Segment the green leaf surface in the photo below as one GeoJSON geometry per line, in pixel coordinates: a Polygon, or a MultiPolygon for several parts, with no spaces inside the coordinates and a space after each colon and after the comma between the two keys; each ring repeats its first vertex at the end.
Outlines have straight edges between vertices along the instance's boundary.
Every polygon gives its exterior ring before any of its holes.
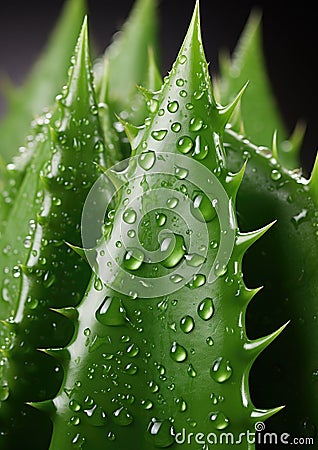
{"type": "MultiPolygon", "coordinates": [[[[148,51],[151,47],[157,56],[158,41],[157,4],[157,0],[137,0],[131,13],[121,30],[115,35],[114,40],[111,45],[107,48],[103,57],[108,61],[109,91],[109,102],[117,114],[124,110],[130,110],[131,106],[131,101],[136,92],[136,86],[145,82],[145,76],[148,66],[148,51]]],[[[97,78],[97,90],[99,82],[97,78]]]]}
{"type": "MultiPolygon", "coordinates": [[[[196,429],[206,437],[212,430],[218,438],[224,430],[238,436],[240,432],[252,431],[256,421],[265,419],[279,410],[257,410],[250,399],[248,381],[249,371],[255,359],[282,330],[255,341],[247,339],[245,328],[245,309],[257,290],[250,290],[244,285],[241,263],[246,248],[260,238],[267,228],[245,235],[241,234],[236,224],[235,199],[244,171],[232,174],[227,171],[222,139],[230,107],[221,108],[215,103],[200,34],[199,9],[197,3],[190,27],[177,59],[161,90],[153,95],[150,116],[132,140],[133,157],[127,170],[127,182],[121,186],[122,195],[114,213],[111,232],[97,247],[96,272],[79,307],[74,338],[67,349],[69,356],[64,358],[65,380],[53,403],[56,411],[49,410],[54,426],[50,450],[71,449],[76,445],[89,449],[103,448],[121,450],[167,448],[179,448],[176,434],[184,430],[187,436],[196,429]],[[230,247],[227,260],[223,261],[225,244],[230,247]]],[[[238,447],[252,450],[252,445],[244,441],[238,447]]],[[[198,449],[198,442],[192,441],[186,448],[198,449]]]]}
{"type": "Polygon", "coordinates": [[[281,163],[289,169],[300,168],[299,153],[304,130],[298,128],[297,134],[288,141],[288,134],[285,123],[276,101],[268,74],[267,64],[264,56],[262,36],[262,17],[259,10],[254,9],[252,12],[231,58],[224,54],[220,61],[220,76],[219,85],[221,102],[229,102],[236,94],[243,84],[249,81],[249,86],[241,101],[240,120],[233,126],[236,131],[240,132],[243,124],[244,134],[256,144],[271,148],[274,132],[277,132],[278,144],[278,153],[281,163]]]}
{"type": "MultiPolygon", "coordinates": [[[[87,22],[85,19],[69,73],[67,88],[57,98],[57,103],[50,125],[50,134],[42,145],[50,149],[46,153],[41,147],[35,161],[39,164],[44,155],[48,155],[42,162],[42,168],[28,166],[28,171],[18,195],[18,200],[11,211],[12,229],[5,238],[13,237],[7,260],[3,260],[5,277],[2,289],[7,289],[12,298],[1,300],[1,314],[7,313],[6,320],[1,325],[1,348],[5,356],[1,365],[1,381],[7,392],[5,402],[0,410],[1,438],[5,449],[17,448],[18,436],[17,431],[24,421],[29,420],[30,434],[34,436],[37,425],[33,420],[34,413],[24,403],[31,400],[45,400],[52,397],[59,388],[63,375],[60,364],[46,352],[37,350],[64,347],[69,341],[74,331],[72,322],[56,309],[76,306],[82,297],[90,277],[90,266],[66,245],[66,241],[78,246],[81,242],[81,214],[87,193],[100,175],[98,165],[105,166],[105,148],[95,95],[87,32],[87,22]],[[29,233],[23,237],[23,227],[30,227],[29,233]],[[18,257],[20,263],[11,267],[18,257]],[[22,222],[15,225],[18,217],[22,222]],[[22,212],[14,208],[22,208],[22,212]]],[[[39,432],[36,440],[26,440],[24,448],[41,448],[42,442],[47,440],[47,426],[44,433],[39,432]]]]}
{"type": "Polygon", "coordinates": [[[68,0],[65,4],[64,9],[60,18],[41,57],[35,65],[27,80],[22,87],[15,90],[8,105],[8,110],[5,116],[0,123],[0,154],[2,159],[6,162],[10,162],[13,156],[18,155],[18,148],[23,145],[29,132],[32,120],[37,116],[42,114],[43,109],[53,104],[55,95],[59,92],[61,88],[67,79],[67,70],[69,66],[71,57],[85,12],[84,0],[68,0]]]}
{"type": "Polygon", "coordinates": [[[261,239],[247,251],[244,264],[246,278],[251,285],[263,285],[264,289],[258,295],[258,301],[251,302],[248,311],[247,328],[252,338],[256,338],[287,320],[291,321],[284,335],[274,343],[255,364],[251,376],[252,397],[257,401],[268,407],[275,401],[286,406],[278,416],[270,419],[266,428],[267,432],[288,433],[293,437],[303,436],[310,437],[315,436],[318,419],[317,411],[318,398],[316,386],[316,367],[318,367],[318,354],[316,346],[318,339],[317,316],[316,316],[318,292],[317,263],[318,244],[317,225],[317,169],[313,170],[310,184],[299,172],[288,171],[272,158],[270,150],[258,148],[242,136],[227,129],[225,139],[230,169],[234,171],[240,167],[246,158],[246,171],[238,194],[237,205],[240,227],[244,230],[258,227],[265,222],[276,220],[275,226],[261,239]]]}

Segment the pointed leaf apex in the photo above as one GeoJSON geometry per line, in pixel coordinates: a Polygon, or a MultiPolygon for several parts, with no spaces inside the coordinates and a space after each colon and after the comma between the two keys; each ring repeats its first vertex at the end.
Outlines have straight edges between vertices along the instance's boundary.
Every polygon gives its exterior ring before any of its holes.
{"type": "Polygon", "coordinates": [[[276,220],[257,230],[252,231],[247,233],[239,233],[236,244],[239,249],[241,250],[241,254],[244,254],[247,250],[249,248],[268,231],[277,221],[276,220]]]}
{"type": "Polygon", "coordinates": [[[249,81],[247,81],[238,93],[231,103],[230,103],[224,107],[221,107],[217,108],[217,127],[219,131],[223,131],[225,127],[226,126],[240,101],[249,83],[249,81]]]}
{"type": "Polygon", "coordinates": [[[44,349],[38,348],[37,351],[41,352],[56,359],[63,367],[69,360],[70,358],[70,355],[67,349],[65,348],[48,349],[44,349]]]}
{"type": "Polygon", "coordinates": [[[25,404],[42,412],[46,413],[50,416],[51,416],[55,413],[56,409],[54,403],[50,400],[45,400],[47,401],[37,402],[26,402],[25,404]]]}
{"type": "Polygon", "coordinates": [[[158,91],[161,89],[162,83],[162,79],[157,63],[155,56],[155,53],[153,47],[149,46],[148,47],[148,70],[146,82],[146,87],[151,91],[158,91]]]}
{"type": "Polygon", "coordinates": [[[247,164],[248,160],[245,160],[241,168],[238,172],[234,174],[230,174],[227,179],[228,193],[235,201],[240,186],[244,176],[246,169],[247,164]]]}
{"type": "Polygon", "coordinates": [[[272,143],[272,154],[275,159],[279,162],[279,157],[277,141],[277,133],[278,135],[277,129],[276,129],[273,134],[272,143]]]}
{"type": "Polygon", "coordinates": [[[284,325],[274,332],[269,335],[265,336],[253,341],[250,341],[244,345],[244,349],[248,352],[250,353],[251,357],[253,360],[271,344],[284,330],[288,325],[291,322],[289,321],[284,324],[284,325]]]}
{"type": "Polygon", "coordinates": [[[64,241],[67,246],[69,247],[83,259],[86,261],[87,259],[85,255],[85,249],[82,248],[78,246],[76,246],[68,242],[64,241]]]}
{"type": "Polygon", "coordinates": [[[72,307],[66,307],[64,308],[58,308],[60,309],[54,308],[50,308],[50,310],[63,316],[69,319],[74,322],[78,317],[78,311],[76,308],[72,307]]]}
{"type": "Polygon", "coordinates": [[[258,409],[254,409],[251,414],[251,418],[256,419],[254,420],[260,421],[260,420],[264,421],[268,419],[279,412],[286,407],[284,405],[282,406],[266,410],[258,409]]]}
{"type": "Polygon", "coordinates": [[[141,138],[141,132],[143,128],[144,127],[138,127],[122,119],[119,115],[115,114],[117,119],[122,125],[128,138],[130,143],[133,150],[139,145],[141,138]]]}

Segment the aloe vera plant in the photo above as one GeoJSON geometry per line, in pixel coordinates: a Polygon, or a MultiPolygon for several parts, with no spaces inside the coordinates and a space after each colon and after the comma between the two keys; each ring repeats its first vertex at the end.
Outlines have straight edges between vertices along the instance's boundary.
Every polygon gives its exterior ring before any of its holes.
{"type": "MultiPolygon", "coordinates": [[[[25,159],[14,159],[14,171],[5,169],[2,178],[1,274],[1,284],[0,449],[19,448],[23,433],[24,449],[70,449],[191,448],[233,447],[253,450],[258,424],[265,421],[277,432],[314,437],[317,423],[316,351],[306,348],[316,335],[317,173],[315,167],[310,181],[290,169],[299,164],[297,153],[302,134],[298,131],[290,141],[293,151],[285,154],[275,139],[272,122],[286,140],[285,129],[273,103],[260,56],[259,18],[252,17],[239,59],[225,66],[216,91],[212,86],[202,44],[198,1],[187,34],[171,71],[162,82],[156,64],[156,1],[139,0],[117,41],[92,65],[82,3],[78,13],[84,19],[69,73],[67,85],[39,119],[25,159]],[[253,128],[252,113],[257,95],[267,103],[262,133],[253,128]],[[297,363],[285,354],[300,349],[297,363]],[[242,74],[232,79],[231,64],[242,74]],[[246,95],[255,78],[257,82],[252,95],[246,95]],[[307,385],[306,392],[298,393],[298,384],[307,385]],[[262,214],[254,214],[261,203],[262,214]],[[5,201],[11,185],[10,202],[5,201]]],[[[29,116],[22,119],[21,131],[29,128],[29,116]]],[[[72,24],[78,24],[78,14],[72,24]]]]}

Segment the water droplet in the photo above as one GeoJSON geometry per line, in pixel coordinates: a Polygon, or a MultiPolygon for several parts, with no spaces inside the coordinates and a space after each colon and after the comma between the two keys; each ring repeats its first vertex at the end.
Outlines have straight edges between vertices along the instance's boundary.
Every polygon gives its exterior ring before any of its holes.
{"type": "Polygon", "coordinates": [[[75,400],[74,399],[70,401],[69,404],[70,409],[75,412],[79,411],[81,409],[81,405],[75,400]]]}
{"type": "Polygon", "coordinates": [[[205,275],[201,274],[195,274],[192,279],[188,284],[188,287],[191,289],[195,289],[200,287],[204,285],[206,281],[206,279],[205,275]]]}
{"type": "Polygon", "coordinates": [[[278,181],[282,176],[281,172],[275,169],[273,169],[271,173],[271,179],[274,181],[278,181]]]}
{"type": "Polygon", "coordinates": [[[137,215],[135,211],[131,208],[128,208],[123,214],[123,219],[126,223],[131,224],[132,224],[136,221],[137,215]]]}
{"type": "Polygon", "coordinates": [[[177,399],[176,398],[175,402],[178,407],[179,411],[181,412],[185,412],[187,409],[187,404],[185,400],[182,397],[177,399]]]}
{"type": "Polygon", "coordinates": [[[210,415],[210,419],[214,426],[217,430],[221,430],[226,429],[229,425],[229,419],[225,416],[223,412],[218,411],[218,412],[213,413],[210,415]]]}
{"type": "Polygon", "coordinates": [[[93,426],[104,426],[107,421],[107,416],[103,409],[102,408],[97,406],[98,405],[94,405],[93,407],[89,409],[85,409],[84,412],[86,414],[88,422],[93,426]]]}
{"type": "Polygon", "coordinates": [[[173,124],[172,122],[171,129],[173,132],[178,133],[181,129],[181,124],[178,122],[174,122],[173,124]]]}
{"type": "Polygon", "coordinates": [[[306,221],[308,212],[307,209],[302,209],[299,213],[293,216],[291,220],[294,225],[296,228],[302,223],[306,221]]]}
{"type": "Polygon", "coordinates": [[[152,393],[157,393],[159,391],[159,387],[157,383],[153,381],[149,381],[148,383],[147,381],[147,384],[149,388],[152,393]]]}
{"type": "Polygon", "coordinates": [[[139,165],[145,170],[150,170],[153,166],[156,160],[156,156],[154,151],[150,150],[149,151],[141,153],[138,159],[139,165]]]}
{"type": "Polygon", "coordinates": [[[142,264],[144,260],[144,254],[140,249],[136,248],[131,248],[129,249],[128,249],[125,255],[123,263],[125,268],[131,270],[135,270],[139,269],[142,264]]]}
{"type": "Polygon", "coordinates": [[[0,402],[6,401],[9,397],[10,393],[10,390],[7,384],[3,384],[0,389],[0,402]]]}
{"type": "Polygon", "coordinates": [[[179,103],[176,101],[175,101],[168,103],[168,104],[167,108],[170,113],[174,113],[178,111],[179,107],[179,103]]]}
{"type": "Polygon", "coordinates": [[[169,447],[175,442],[174,435],[175,434],[171,423],[167,420],[160,421],[154,418],[153,418],[148,426],[147,434],[147,438],[155,447],[164,448],[169,447]]]}
{"type": "Polygon", "coordinates": [[[186,262],[190,267],[198,267],[202,265],[206,260],[206,258],[200,255],[196,254],[189,254],[185,256],[186,262]]]}
{"type": "Polygon", "coordinates": [[[187,370],[188,375],[193,378],[196,377],[197,374],[193,366],[191,365],[193,364],[190,364],[187,370]]]}
{"type": "Polygon", "coordinates": [[[215,276],[220,277],[224,276],[226,274],[227,270],[227,266],[218,262],[217,262],[215,266],[214,271],[215,276]]]}
{"type": "Polygon", "coordinates": [[[160,246],[160,250],[162,253],[164,258],[161,262],[162,265],[167,268],[172,268],[176,266],[180,262],[184,255],[186,251],[186,249],[183,237],[176,234],[172,236],[166,236],[162,241],[160,246]]]}
{"type": "Polygon", "coordinates": [[[158,131],[153,131],[151,134],[154,139],[158,141],[162,141],[165,137],[167,133],[167,130],[156,130],[158,131]]]}
{"type": "Polygon", "coordinates": [[[111,326],[119,326],[127,324],[127,318],[126,311],[123,305],[121,300],[117,297],[106,297],[105,299],[99,308],[96,313],[96,317],[99,322],[104,325],[111,326]]]}
{"type": "Polygon", "coordinates": [[[176,197],[172,197],[167,200],[167,206],[172,209],[176,207],[177,206],[179,202],[177,198],[176,197]]]}
{"type": "Polygon", "coordinates": [[[190,120],[190,123],[189,127],[190,131],[195,131],[193,132],[200,131],[202,129],[203,125],[204,124],[202,119],[195,117],[190,120]]]}
{"type": "Polygon", "coordinates": [[[141,404],[144,409],[148,410],[152,409],[153,405],[152,401],[148,400],[150,399],[143,400],[145,399],[141,400],[141,404]]]}
{"type": "Polygon", "coordinates": [[[177,148],[181,153],[186,154],[190,152],[193,146],[193,142],[191,138],[187,136],[184,136],[180,138],[177,143],[177,148]]]}
{"type": "Polygon", "coordinates": [[[138,355],[140,350],[138,346],[135,344],[131,344],[131,346],[130,344],[126,350],[127,354],[131,357],[134,357],[138,355]]]}
{"type": "Polygon", "coordinates": [[[75,426],[78,426],[80,423],[80,418],[77,416],[75,415],[70,418],[70,423],[75,426]]]}
{"type": "Polygon", "coordinates": [[[126,426],[130,425],[133,421],[133,417],[125,407],[120,407],[113,412],[113,419],[115,423],[122,426],[126,426]]]}
{"type": "Polygon", "coordinates": [[[30,296],[29,296],[26,301],[26,305],[29,306],[27,307],[33,310],[36,309],[39,303],[39,300],[30,296]]]}
{"type": "Polygon", "coordinates": [[[213,346],[214,344],[213,338],[210,336],[206,338],[206,342],[209,346],[213,346]]]}
{"type": "Polygon", "coordinates": [[[176,284],[181,282],[183,279],[184,278],[180,275],[178,274],[174,274],[170,276],[170,280],[174,283],[176,284]]]}
{"type": "Polygon", "coordinates": [[[188,60],[187,59],[186,55],[182,54],[184,55],[180,55],[178,59],[178,62],[181,64],[186,64],[184,63],[188,60]]]}
{"type": "Polygon", "coordinates": [[[231,366],[229,361],[224,359],[223,357],[220,357],[216,359],[212,365],[211,372],[211,376],[216,382],[221,383],[225,382],[226,381],[231,377],[233,370],[231,366]]]}
{"type": "Polygon", "coordinates": [[[125,367],[124,369],[125,373],[127,373],[129,375],[135,375],[138,371],[138,366],[132,363],[128,363],[125,367]]]}
{"type": "Polygon", "coordinates": [[[201,319],[205,320],[205,321],[210,319],[213,316],[214,312],[214,307],[213,302],[211,298],[206,298],[202,301],[201,301],[198,307],[198,314],[201,319]]]}
{"type": "Polygon", "coordinates": [[[188,91],[182,90],[181,90],[179,94],[182,98],[184,98],[188,95],[187,92],[188,91]]]}
{"type": "MultiPolygon", "coordinates": [[[[195,143],[195,147],[193,152],[192,155],[195,159],[200,161],[201,160],[205,159],[209,152],[209,146],[205,141],[199,134],[196,138],[195,143]]],[[[217,175],[219,169],[216,169],[212,172],[217,175]]]]}
{"type": "Polygon", "coordinates": [[[191,332],[194,328],[195,325],[194,320],[191,316],[187,315],[183,317],[182,317],[180,321],[180,326],[181,330],[185,333],[187,333],[191,332]]]}
{"type": "Polygon", "coordinates": [[[195,195],[193,200],[193,204],[191,204],[191,210],[193,214],[198,220],[208,222],[212,221],[216,216],[216,211],[214,205],[211,201],[205,194],[201,192],[195,195]]]}
{"type": "Polygon", "coordinates": [[[173,342],[173,343],[170,350],[170,355],[173,360],[177,362],[182,362],[186,360],[187,358],[187,352],[185,348],[176,342],[173,342]]]}
{"type": "Polygon", "coordinates": [[[115,434],[114,433],[110,431],[107,435],[107,439],[110,441],[114,441],[116,438],[115,434]]]}
{"type": "Polygon", "coordinates": [[[95,275],[94,284],[94,289],[98,291],[101,291],[103,288],[103,284],[100,278],[96,276],[95,275]]]}
{"type": "Polygon", "coordinates": [[[197,90],[199,91],[195,91],[193,95],[194,99],[199,100],[202,98],[205,92],[204,90],[197,90]]]}
{"type": "Polygon", "coordinates": [[[150,112],[154,114],[157,112],[159,105],[159,104],[158,100],[157,100],[153,98],[154,99],[152,99],[147,102],[147,106],[150,112]]]}
{"type": "Polygon", "coordinates": [[[156,213],[155,220],[156,218],[156,222],[159,227],[163,226],[166,222],[167,218],[165,215],[166,214],[160,213],[156,213]]]}
{"type": "Polygon", "coordinates": [[[184,179],[188,176],[189,172],[188,169],[177,166],[175,168],[175,174],[178,179],[184,179]]]}

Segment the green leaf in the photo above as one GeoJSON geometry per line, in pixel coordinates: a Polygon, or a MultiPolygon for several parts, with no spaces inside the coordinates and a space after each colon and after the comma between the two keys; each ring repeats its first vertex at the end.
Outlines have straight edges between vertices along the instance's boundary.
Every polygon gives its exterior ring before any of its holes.
{"type": "Polygon", "coordinates": [[[315,382],[316,372],[314,368],[318,366],[318,356],[317,347],[318,337],[317,316],[312,312],[317,310],[318,287],[317,256],[318,252],[317,219],[318,181],[317,162],[314,166],[310,180],[305,179],[298,171],[289,171],[281,167],[267,149],[257,147],[242,136],[228,129],[224,135],[227,151],[230,170],[235,171],[247,160],[245,175],[238,193],[237,205],[240,228],[246,230],[260,227],[264,223],[276,220],[275,226],[247,251],[244,263],[246,279],[253,285],[264,285],[264,289],[258,295],[259,299],[249,305],[247,327],[252,339],[270,333],[273,328],[280,327],[282,322],[290,320],[290,324],[280,339],[271,345],[254,366],[251,381],[255,402],[269,406],[274,401],[285,405],[285,409],[276,417],[271,418],[266,429],[280,434],[287,432],[295,436],[314,436],[318,419],[318,397],[315,382]],[[299,395],[294,395],[303,384],[307,388],[299,395]]]}
{"type": "Polygon", "coordinates": [[[220,75],[219,86],[221,103],[231,101],[243,84],[249,81],[249,85],[241,101],[241,117],[242,123],[233,124],[234,129],[240,133],[244,127],[244,134],[256,144],[271,148],[273,136],[275,130],[279,141],[277,150],[280,161],[288,169],[294,169],[300,167],[299,151],[303,136],[299,127],[297,136],[289,140],[286,127],[272,90],[263,49],[261,12],[254,9],[251,14],[234,52],[232,59],[224,54],[220,61],[220,75]]]}
{"type": "Polygon", "coordinates": [[[66,3],[60,19],[54,30],[46,47],[43,52],[42,56],[35,65],[28,79],[21,88],[16,90],[8,107],[8,111],[5,117],[0,124],[0,154],[5,162],[11,161],[13,156],[18,153],[18,148],[25,143],[26,137],[29,133],[31,122],[36,116],[42,114],[43,109],[53,103],[55,95],[57,94],[67,79],[67,72],[72,54],[84,15],[84,0],[68,0],[66,3]]]}
{"type": "MultiPolygon", "coordinates": [[[[37,423],[33,419],[34,415],[24,403],[31,399],[42,401],[51,398],[59,388],[63,375],[62,368],[49,353],[42,352],[48,348],[52,349],[65,346],[71,338],[74,331],[74,323],[55,309],[76,306],[82,297],[90,277],[91,270],[88,264],[68,246],[67,241],[78,247],[81,242],[81,218],[83,206],[88,192],[100,175],[98,165],[105,166],[105,149],[102,130],[99,120],[87,34],[87,22],[85,18],[69,73],[69,82],[61,95],[57,96],[54,114],[50,121],[49,134],[43,144],[45,152],[40,148],[34,159],[38,165],[42,161],[41,172],[35,163],[28,166],[26,175],[9,219],[10,228],[4,239],[9,242],[8,257],[0,260],[5,266],[2,271],[5,275],[1,289],[10,292],[11,298],[1,298],[1,314],[6,315],[6,323],[10,330],[0,329],[1,348],[6,356],[0,367],[1,385],[5,385],[9,394],[5,400],[5,405],[0,410],[0,423],[4,424],[6,448],[17,448],[18,430],[24,423],[28,423],[30,436],[38,435],[33,448],[41,448],[41,442],[47,440],[47,430],[37,430],[37,423]]],[[[102,222],[98,231],[102,234],[102,222]]]]}
{"type": "MultiPolygon", "coordinates": [[[[104,57],[109,63],[108,71],[109,81],[109,101],[115,112],[119,113],[123,110],[130,110],[130,103],[136,92],[136,85],[144,83],[148,65],[148,50],[150,46],[157,55],[158,40],[157,31],[158,27],[157,20],[157,0],[137,0],[129,17],[120,32],[116,35],[112,44],[106,49],[104,57]]],[[[97,85],[101,82],[97,80],[97,85]]]]}
{"type": "MultiPolygon", "coordinates": [[[[206,436],[212,432],[219,437],[224,430],[238,435],[249,430],[254,433],[255,421],[267,418],[281,409],[260,410],[255,408],[250,398],[248,382],[250,369],[255,359],[284,328],[254,343],[247,338],[245,327],[245,313],[248,303],[257,291],[246,288],[242,275],[243,243],[237,241],[238,231],[234,201],[243,173],[228,173],[222,141],[224,130],[224,110],[215,103],[200,33],[199,6],[198,1],[189,29],[176,61],[160,91],[152,98],[157,102],[133,143],[133,154],[127,172],[127,182],[122,185],[123,195],[114,212],[111,232],[96,250],[95,272],[79,307],[76,334],[68,347],[69,361],[62,387],[54,401],[56,410],[49,414],[54,424],[50,450],[71,450],[75,444],[91,450],[104,447],[110,450],[151,450],[158,448],[180,448],[175,434],[184,431],[188,437],[196,429],[206,436]],[[222,246],[226,240],[227,253],[222,246]]],[[[253,449],[250,444],[242,441],[240,449],[253,449]]],[[[255,240],[264,233],[263,229],[249,238],[255,240]]]]}

